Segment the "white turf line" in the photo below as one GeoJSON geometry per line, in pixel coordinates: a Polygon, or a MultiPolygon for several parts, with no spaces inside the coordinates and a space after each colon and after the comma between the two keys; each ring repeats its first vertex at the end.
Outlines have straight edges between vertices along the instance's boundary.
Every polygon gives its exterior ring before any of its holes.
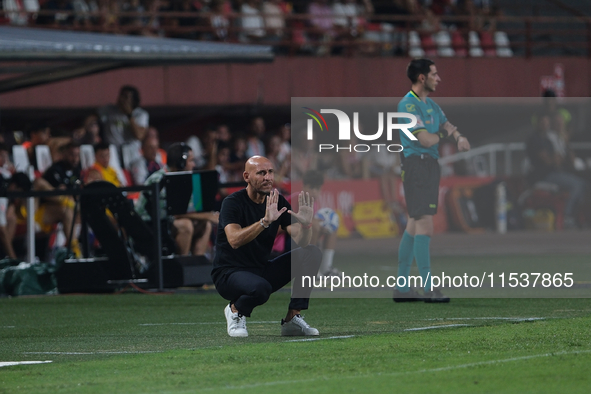
{"type": "MultiPolygon", "coordinates": [[[[548,353],[504,359],[492,360],[458,365],[452,366],[412,371],[385,373],[380,373],[360,375],[350,376],[338,376],[339,381],[346,379],[373,378],[377,376],[384,377],[400,376],[405,375],[429,373],[489,365],[499,364],[546,357],[555,356],[579,354],[586,354],[591,353],[591,350],[582,350],[580,351],[567,351],[548,353]]],[[[221,389],[235,389],[239,390],[244,389],[268,386],[289,385],[305,383],[311,383],[319,381],[325,382],[329,380],[323,377],[311,379],[293,380],[276,381],[237,386],[226,386],[198,389],[194,389],[189,392],[206,391],[215,391],[221,389]]],[[[180,393],[176,391],[174,393],[180,393]]]]}
{"type": "Polygon", "coordinates": [[[497,320],[520,321],[533,321],[549,319],[546,317],[461,317],[459,318],[438,318],[422,319],[428,321],[434,321],[455,320],[497,320]]]}
{"type": "MultiPolygon", "coordinates": [[[[453,320],[499,320],[522,321],[528,321],[541,320],[548,319],[545,317],[466,317],[462,318],[438,318],[422,319],[428,321],[453,320]]],[[[216,325],[227,324],[221,320],[217,322],[181,322],[159,323],[145,323],[137,324],[140,326],[152,326],[175,325],[216,325]]],[[[248,321],[248,324],[276,324],[280,323],[280,321],[248,321]]],[[[15,326],[9,326],[6,328],[12,328],[15,326]]]]}
{"type": "Polygon", "coordinates": [[[0,362],[0,367],[12,366],[19,365],[41,364],[47,363],[51,363],[53,361],[49,360],[45,360],[47,361],[24,361],[4,362],[0,362]]]}
{"type": "Polygon", "coordinates": [[[470,325],[466,324],[447,324],[449,325],[444,325],[432,326],[413,328],[405,329],[402,331],[418,331],[423,330],[438,329],[442,328],[461,327],[467,327],[470,325]]]}
{"type": "Polygon", "coordinates": [[[299,339],[289,340],[283,341],[286,342],[303,342],[316,341],[323,340],[338,339],[342,339],[351,338],[355,336],[353,335],[348,335],[344,336],[335,336],[327,337],[309,338],[299,339]]]}
{"type": "MultiPolygon", "coordinates": [[[[226,322],[220,321],[216,322],[194,322],[180,323],[182,322],[176,323],[177,322],[171,323],[147,323],[139,324],[139,326],[152,326],[175,325],[219,325],[226,324],[226,322]]],[[[248,324],[278,324],[281,322],[279,321],[248,321],[248,324]]]]}
{"type": "MultiPolygon", "coordinates": [[[[135,354],[160,353],[160,351],[138,351],[134,352],[128,351],[99,351],[95,352],[23,352],[23,354],[70,355],[87,355],[110,354],[135,354]]],[[[498,317],[482,317],[480,318],[445,318],[423,319],[428,321],[439,320],[501,320],[524,321],[543,320],[543,317],[522,318],[498,317]]],[[[418,331],[434,329],[461,327],[468,327],[471,325],[465,324],[450,324],[446,325],[440,325],[405,329],[404,331],[418,331]]],[[[348,335],[344,336],[337,336],[288,340],[283,342],[307,342],[323,340],[344,339],[355,337],[355,335],[348,335]]],[[[141,326],[178,325],[221,324],[224,322],[203,322],[201,323],[152,323],[138,324],[141,326]]],[[[248,323],[255,324],[275,324],[279,322],[275,321],[255,321],[248,323]]]]}
{"type": "MultiPolygon", "coordinates": [[[[542,317],[466,317],[464,318],[439,318],[423,319],[426,321],[454,320],[498,320],[521,321],[528,321],[543,320],[548,318],[542,317]]],[[[160,323],[144,323],[138,325],[140,326],[152,326],[175,325],[222,325],[227,323],[221,321],[216,322],[182,322],[160,323]]],[[[280,323],[280,321],[248,321],[248,324],[276,324],[280,323]]],[[[423,328],[418,328],[416,329],[410,329],[413,330],[419,330],[423,328]]],[[[444,326],[439,326],[435,328],[443,327],[444,326]]]]}
{"type": "Polygon", "coordinates": [[[85,352],[66,352],[51,351],[47,352],[23,352],[23,354],[34,355],[42,355],[40,354],[49,355],[92,355],[113,354],[144,354],[157,353],[161,353],[161,351],[107,351],[85,352]]]}

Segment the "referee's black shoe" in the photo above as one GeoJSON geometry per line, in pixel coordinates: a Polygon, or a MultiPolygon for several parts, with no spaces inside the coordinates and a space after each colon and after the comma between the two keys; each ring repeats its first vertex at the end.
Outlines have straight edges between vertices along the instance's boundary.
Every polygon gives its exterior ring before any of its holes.
{"type": "Polygon", "coordinates": [[[448,303],[450,302],[450,298],[443,295],[441,291],[437,288],[434,288],[433,291],[426,291],[424,294],[424,302],[427,303],[448,303]]]}
{"type": "Polygon", "coordinates": [[[412,288],[408,288],[410,289],[406,292],[401,292],[397,289],[394,290],[394,294],[393,299],[394,302],[412,302],[421,301],[424,299],[412,288]]]}

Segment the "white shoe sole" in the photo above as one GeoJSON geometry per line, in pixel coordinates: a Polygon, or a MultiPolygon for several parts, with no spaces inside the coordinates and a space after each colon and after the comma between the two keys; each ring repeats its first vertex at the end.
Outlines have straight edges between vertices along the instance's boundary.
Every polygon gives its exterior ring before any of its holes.
{"type": "Polygon", "coordinates": [[[236,332],[230,329],[230,326],[233,319],[232,319],[231,315],[233,314],[231,310],[229,305],[228,304],[224,310],[224,312],[227,322],[227,332],[230,337],[248,337],[248,333],[247,331],[243,332],[236,332]]]}

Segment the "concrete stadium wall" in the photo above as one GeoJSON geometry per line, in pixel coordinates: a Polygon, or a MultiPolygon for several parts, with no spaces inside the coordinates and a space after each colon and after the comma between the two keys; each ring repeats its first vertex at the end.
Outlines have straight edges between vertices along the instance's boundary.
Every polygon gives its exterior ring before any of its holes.
{"type": "MultiPolygon", "coordinates": [[[[0,95],[0,106],[1,110],[23,108],[75,108],[94,107],[114,102],[120,85],[129,84],[137,86],[142,94],[142,106],[185,106],[251,104],[274,105],[289,105],[291,97],[390,97],[404,95],[410,86],[404,72],[409,59],[402,58],[292,58],[279,57],[271,64],[235,64],[136,68],[119,70],[17,91],[0,95]]],[[[503,58],[455,59],[435,59],[442,79],[435,97],[535,97],[540,95],[540,77],[553,74],[556,63],[564,65],[566,95],[570,97],[591,97],[591,61],[586,58],[503,58]]]]}

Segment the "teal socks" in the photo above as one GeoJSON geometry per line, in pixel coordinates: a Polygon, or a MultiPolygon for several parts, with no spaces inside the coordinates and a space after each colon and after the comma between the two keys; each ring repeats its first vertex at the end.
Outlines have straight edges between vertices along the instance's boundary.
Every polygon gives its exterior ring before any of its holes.
{"type": "Polygon", "coordinates": [[[416,235],[414,238],[414,256],[416,259],[419,272],[423,280],[425,291],[431,291],[430,259],[430,236],[424,235],[416,235]]]}
{"type": "Polygon", "coordinates": [[[405,286],[398,287],[398,291],[403,292],[409,292],[408,280],[414,255],[414,250],[415,238],[405,231],[403,234],[399,247],[398,256],[398,277],[405,277],[406,281],[405,286]]]}

